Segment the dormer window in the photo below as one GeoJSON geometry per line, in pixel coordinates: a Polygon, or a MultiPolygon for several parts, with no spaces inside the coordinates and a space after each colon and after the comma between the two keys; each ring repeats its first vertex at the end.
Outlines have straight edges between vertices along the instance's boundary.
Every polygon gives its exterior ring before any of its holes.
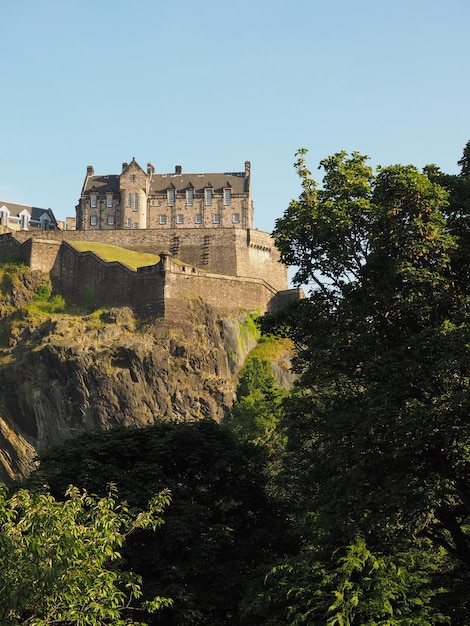
{"type": "Polygon", "coordinates": [[[111,193],[107,193],[106,198],[106,205],[108,208],[112,208],[113,206],[113,194],[111,193]]]}
{"type": "Polygon", "coordinates": [[[96,193],[92,193],[90,197],[91,206],[92,208],[96,208],[97,206],[97,195],[96,193]]]}
{"type": "Polygon", "coordinates": [[[175,190],[172,188],[171,188],[167,190],[167,194],[168,206],[174,206],[175,202],[175,190]]]}
{"type": "Polygon", "coordinates": [[[229,188],[224,188],[223,193],[223,200],[224,206],[229,206],[231,202],[231,189],[229,188]]]}
{"type": "Polygon", "coordinates": [[[191,187],[187,189],[186,196],[187,206],[193,206],[194,202],[194,189],[191,187]]]}
{"type": "Polygon", "coordinates": [[[206,206],[210,206],[212,205],[213,189],[211,188],[206,188],[205,191],[205,204],[206,206]]]}

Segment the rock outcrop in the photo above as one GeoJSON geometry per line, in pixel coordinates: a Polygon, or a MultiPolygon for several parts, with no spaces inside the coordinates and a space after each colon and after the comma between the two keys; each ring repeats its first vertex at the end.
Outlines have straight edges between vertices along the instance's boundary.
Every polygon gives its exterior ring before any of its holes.
{"type": "Polygon", "coordinates": [[[147,425],[159,420],[195,420],[205,418],[221,421],[233,403],[238,371],[258,339],[247,314],[231,319],[218,319],[212,309],[199,300],[188,300],[175,321],[159,319],[138,320],[129,306],[90,313],[53,313],[25,305],[48,288],[47,276],[24,270],[11,276],[4,274],[0,285],[2,325],[0,356],[1,389],[0,394],[0,481],[8,482],[26,476],[34,466],[36,451],[50,446],[86,429],[109,429],[116,425],[147,425]]]}

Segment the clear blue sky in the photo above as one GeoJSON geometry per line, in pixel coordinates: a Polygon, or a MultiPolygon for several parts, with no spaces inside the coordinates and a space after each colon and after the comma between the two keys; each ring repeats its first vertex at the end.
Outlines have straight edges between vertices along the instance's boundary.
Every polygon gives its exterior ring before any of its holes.
{"type": "Polygon", "coordinates": [[[470,5],[469,0],[299,0],[289,2],[276,0],[172,0],[0,0],[1,83],[0,200],[52,208],[58,218],[73,217],[88,163],[100,174],[120,173],[122,162],[135,158],[144,169],[150,160],[159,172],[171,172],[178,163],[186,172],[243,171],[245,159],[251,161],[256,228],[269,231],[301,187],[292,166],[297,148],[308,148],[310,169],[316,174],[319,160],[342,149],[370,155],[372,164],[411,163],[419,167],[435,162],[445,172],[454,173],[470,134],[470,50],[468,44],[470,5]]]}

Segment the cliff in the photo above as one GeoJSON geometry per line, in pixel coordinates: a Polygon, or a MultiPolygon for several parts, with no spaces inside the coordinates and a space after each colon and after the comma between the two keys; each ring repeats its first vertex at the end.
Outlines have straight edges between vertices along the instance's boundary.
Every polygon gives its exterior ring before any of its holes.
{"type": "Polygon", "coordinates": [[[146,425],[162,419],[179,421],[209,418],[221,422],[231,405],[234,397],[237,372],[258,338],[249,314],[220,320],[211,308],[199,299],[187,300],[175,321],[164,319],[138,319],[130,307],[118,307],[87,313],[68,309],[60,296],[49,299],[50,282],[47,275],[24,268],[10,268],[3,268],[0,280],[0,314],[2,325],[0,352],[0,372],[2,383],[0,394],[0,481],[9,481],[26,476],[34,465],[36,451],[59,442],[83,430],[96,428],[109,429],[116,425],[146,425]]]}

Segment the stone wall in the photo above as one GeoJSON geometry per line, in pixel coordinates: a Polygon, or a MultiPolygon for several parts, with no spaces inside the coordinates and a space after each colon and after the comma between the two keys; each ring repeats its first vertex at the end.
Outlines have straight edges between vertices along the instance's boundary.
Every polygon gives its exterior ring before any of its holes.
{"type": "Polygon", "coordinates": [[[252,278],[241,278],[208,273],[192,266],[174,262],[170,256],[162,255],[160,263],[134,271],[117,262],[106,262],[92,252],[81,252],[64,242],[51,274],[54,287],[68,298],[82,305],[91,307],[130,305],[142,316],[152,315],[176,319],[187,309],[181,305],[188,299],[200,299],[212,306],[217,314],[226,315],[248,310],[256,310],[263,312],[277,306],[277,292],[263,280],[252,278]]]}
{"type": "MultiPolygon", "coordinates": [[[[35,268],[50,272],[54,264],[54,250],[58,253],[57,249],[52,246],[52,242],[72,241],[95,241],[140,251],[158,254],[162,251],[167,251],[185,263],[218,274],[263,279],[278,291],[286,290],[288,285],[286,266],[279,262],[279,254],[270,235],[262,231],[235,229],[201,229],[190,228],[174,230],[147,230],[71,231],[55,231],[41,232],[36,235],[26,231],[15,233],[14,238],[21,244],[33,238],[33,247],[31,261],[35,268]]],[[[11,246],[6,239],[0,238],[0,256],[5,256],[1,249],[9,250],[11,246]]]]}
{"type": "Polygon", "coordinates": [[[283,297],[290,299],[295,296],[287,290],[287,268],[279,262],[279,254],[269,234],[260,231],[236,229],[190,229],[170,230],[49,231],[36,234],[29,232],[0,234],[0,257],[20,257],[35,270],[50,272],[55,288],[73,301],[91,307],[131,305],[142,314],[147,313],[160,316],[177,315],[183,298],[200,298],[212,306],[220,314],[232,313],[239,310],[266,310],[276,308],[283,297]],[[80,252],[73,247],[73,242],[83,240],[100,242],[140,251],[163,255],[168,263],[141,268],[136,272],[119,263],[108,263],[92,252],[80,252]],[[178,259],[178,263],[172,262],[171,257],[178,259]]]}

